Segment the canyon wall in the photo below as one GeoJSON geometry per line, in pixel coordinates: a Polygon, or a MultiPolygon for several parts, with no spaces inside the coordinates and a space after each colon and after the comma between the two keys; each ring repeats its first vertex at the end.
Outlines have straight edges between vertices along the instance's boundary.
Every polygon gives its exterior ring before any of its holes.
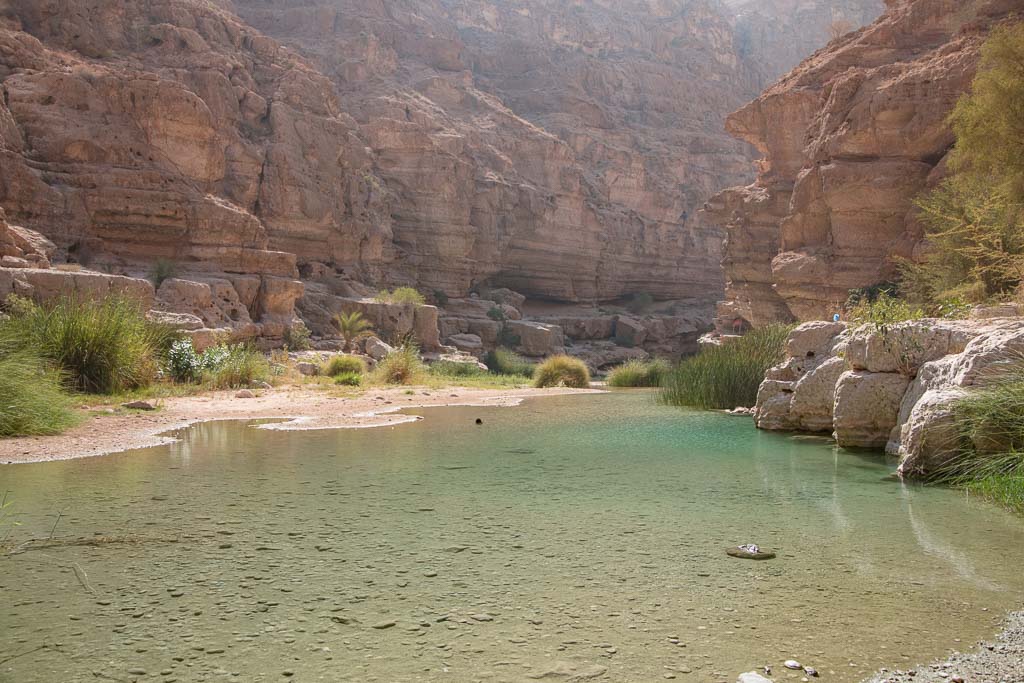
{"type": "MultiPolygon", "coordinates": [[[[533,297],[567,302],[609,300],[643,292],[661,299],[721,296],[720,233],[694,220],[696,209],[719,187],[746,181],[753,149],[721,132],[725,114],[755,95],[765,80],[796,58],[792,43],[736,38],[742,12],[713,0],[649,0],[568,2],[460,0],[127,0],[6,0],[0,4],[0,156],[0,202],[11,223],[41,232],[58,245],[58,257],[94,268],[137,275],[159,257],[193,270],[295,279],[307,264],[323,265],[358,282],[411,285],[457,296],[479,285],[511,286],[533,297]]],[[[878,0],[819,0],[816,13],[856,5],[852,18],[865,18],[878,0]]],[[[790,8],[783,3],[758,15],[783,26],[790,8]]],[[[828,38],[818,26],[806,49],[828,38]]]]}
{"type": "Polygon", "coordinates": [[[760,97],[728,118],[727,127],[732,134],[756,146],[763,156],[755,185],[728,190],[713,198],[707,208],[708,219],[724,227],[728,234],[723,262],[727,281],[727,301],[719,306],[720,330],[739,317],[754,325],[829,317],[847,298],[849,291],[893,279],[898,258],[912,258],[922,242],[922,229],[915,219],[913,199],[943,176],[943,162],[954,141],[946,120],[958,98],[968,89],[978,63],[980,46],[991,26],[1023,8],[1020,0],[888,0],[886,13],[872,25],[829,44],[763,93],[760,97]]]}

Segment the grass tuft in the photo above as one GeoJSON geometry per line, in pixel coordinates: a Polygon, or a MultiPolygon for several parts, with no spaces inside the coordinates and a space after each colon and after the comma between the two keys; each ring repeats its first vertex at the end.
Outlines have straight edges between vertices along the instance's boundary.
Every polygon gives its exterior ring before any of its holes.
{"type": "Polygon", "coordinates": [[[203,353],[204,361],[203,384],[213,389],[237,389],[251,386],[259,382],[265,382],[271,378],[270,363],[260,351],[243,344],[228,346],[218,346],[203,353]]]}
{"type": "Polygon", "coordinates": [[[656,359],[649,361],[631,360],[615,368],[608,374],[607,384],[612,387],[623,388],[660,387],[665,378],[671,371],[671,365],[665,359],[656,359]]]}
{"type": "Polygon", "coordinates": [[[529,378],[533,377],[536,365],[527,359],[507,349],[500,348],[487,354],[484,361],[491,372],[504,375],[511,375],[529,378]]]}
{"type": "Polygon", "coordinates": [[[111,296],[98,301],[64,297],[40,307],[26,300],[8,300],[7,307],[11,316],[0,325],[0,339],[11,349],[31,350],[59,369],[68,387],[77,391],[108,394],[148,386],[156,377],[161,361],[178,335],[167,327],[146,321],[138,301],[127,297],[111,296]]]}
{"type": "Polygon", "coordinates": [[[13,350],[0,348],[0,437],[56,435],[78,423],[77,416],[72,412],[70,399],[62,393],[59,375],[47,367],[43,359],[27,350],[13,350]]]}
{"type": "Polygon", "coordinates": [[[562,386],[572,388],[588,388],[590,383],[590,373],[585,363],[581,360],[564,355],[560,355],[549,358],[537,366],[534,375],[534,386],[538,388],[557,387],[562,386]]]}
{"type": "Polygon", "coordinates": [[[391,352],[378,363],[373,375],[374,380],[380,383],[395,385],[404,385],[415,384],[418,379],[426,375],[426,367],[420,358],[418,348],[411,344],[404,344],[391,352]]]}
{"type": "Polygon", "coordinates": [[[357,356],[347,355],[335,355],[329,359],[322,370],[322,374],[336,378],[342,375],[348,374],[363,375],[367,370],[365,361],[357,356]]]}
{"type": "Polygon", "coordinates": [[[665,377],[661,399],[664,404],[711,410],[753,406],[756,402],[757,392],[767,370],[783,361],[785,344],[792,327],[784,325],[774,325],[753,330],[740,338],[722,345],[705,349],[695,356],[685,360],[665,377]]]}
{"type": "Polygon", "coordinates": [[[399,287],[391,291],[381,289],[376,298],[377,303],[398,304],[407,304],[422,305],[426,303],[426,299],[420,292],[413,288],[409,287],[399,287]]]}

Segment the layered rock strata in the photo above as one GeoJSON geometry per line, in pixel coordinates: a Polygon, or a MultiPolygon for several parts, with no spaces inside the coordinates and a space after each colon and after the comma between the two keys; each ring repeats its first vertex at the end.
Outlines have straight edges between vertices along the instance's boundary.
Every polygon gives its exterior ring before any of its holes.
{"type": "MultiPolygon", "coordinates": [[[[1024,354],[1024,317],[1007,317],[961,321],[925,320],[901,323],[881,329],[869,324],[852,329],[841,323],[812,322],[800,326],[788,337],[785,362],[769,371],[759,391],[754,415],[758,428],[770,430],[832,433],[841,447],[882,449],[901,458],[900,473],[916,477],[933,473],[953,456],[961,438],[953,423],[953,403],[972,389],[990,386],[999,381],[1006,365],[1024,354]]],[[[999,444],[975,444],[982,452],[999,450],[999,444]]]]}
{"type": "Polygon", "coordinates": [[[727,281],[726,301],[718,310],[722,329],[738,318],[757,326],[776,321],[822,319],[847,300],[849,291],[893,279],[899,258],[913,258],[922,241],[922,230],[915,218],[914,199],[944,174],[944,160],[954,141],[946,119],[959,97],[968,90],[979,60],[979,49],[990,28],[1022,8],[1012,0],[888,0],[886,13],[872,25],[829,44],[727,120],[728,131],[754,145],[764,155],[755,185],[725,191],[708,204],[708,218],[725,228],[728,234],[723,262],[727,281]]]}

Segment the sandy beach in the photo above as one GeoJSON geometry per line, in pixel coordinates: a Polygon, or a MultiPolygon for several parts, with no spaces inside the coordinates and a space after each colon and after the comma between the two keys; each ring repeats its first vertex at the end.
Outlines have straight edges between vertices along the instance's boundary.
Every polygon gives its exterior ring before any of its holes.
{"type": "Polygon", "coordinates": [[[286,420],[267,428],[289,429],[373,428],[415,421],[418,417],[401,414],[402,409],[454,406],[515,406],[527,398],[599,392],[592,390],[555,389],[477,389],[457,387],[438,389],[398,387],[383,389],[372,389],[354,397],[335,397],[325,392],[304,388],[283,388],[258,392],[254,398],[237,398],[234,391],[155,400],[156,411],[128,411],[115,406],[90,406],[94,409],[116,408],[111,414],[96,414],[66,433],[54,436],[24,437],[0,440],[0,465],[93,457],[132,449],[161,445],[173,441],[168,432],[199,422],[215,420],[275,419],[286,420]]]}

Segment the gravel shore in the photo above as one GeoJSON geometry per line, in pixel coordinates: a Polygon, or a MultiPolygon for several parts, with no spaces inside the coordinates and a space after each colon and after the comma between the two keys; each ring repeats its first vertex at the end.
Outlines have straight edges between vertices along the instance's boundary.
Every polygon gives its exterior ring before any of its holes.
{"type": "Polygon", "coordinates": [[[976,649],[967,653],[956,653],[947,660],[905,671],[882,671],[864,683],[1024,683],[1024,611],[1011,613],[1001,634],[993,641],[980,643],[976,649]]]}

